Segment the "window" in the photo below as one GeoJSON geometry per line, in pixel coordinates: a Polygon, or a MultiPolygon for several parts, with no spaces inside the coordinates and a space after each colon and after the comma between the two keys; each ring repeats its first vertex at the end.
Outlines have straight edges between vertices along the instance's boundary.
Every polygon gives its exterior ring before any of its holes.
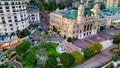
{"type": "Polygon", "coordinates": [[[7,29],[4,30],[7,31],[7,29]]]}
{"type": "Polygon", "coordinates": [[[14,16],[14,18],[17,18],[17,16],[14,16]]]}
{"type": "Polygon", "coordinates": [[[36,18],[32,17],[33,20],[36,18]]]}
{"type": "Polygon", "coordinates": [[[3,10],[0,10],[0,13],[3,13],[3,10]]]}
{"type": "Polygon", "coordinates": [[[5,23],[7,22],[3,21],[1,22],[5,23]]]}
{"type": "Polygon", "coordinates": [[[1,10],[3,8],[1,7],[0,7],[1,10]]]}
{"type": "Polygon", "coordinates": [[[30,15],[33,16],[34,16],[34,14],[30,15]]]}
{"type": "Polygon", "coordinates": [[[10,22],[12,22],[12,20],[7,20],[10,22]]]}
{"type": "Polygon", "coordinates": [[[17,27],[17,31],[19,28],[20,27],[17,27]]]}
{"type": "Polygon", "coordinates": [[[12,26],[12,24],[8,25],[11,26],[12,26]]]}
{"type": "Polygon", "coordinates": [[[18,23],[15,24],[18,25],[18,23]]]}
{"type": "Polygon", "coordinates": [[[76,33],[78,33],[78,30],[76,30],[76,33]]]}
{"type": "Polygon", "coordinates": [[[13,12],[16,12],[14,9],[13,12]]]}
{"type": "Polygon", "coordinates": [[[10,29],[13,30],[13,28],[10,29]]]}
{"type": "Polygon", "coordinates": [[[18,7],[21,8],[21,6],[18,7]]]}
{"type": "Polygon", "coordinates": [[[6,25],[3,26],[6,27],[6,25]]]}
{"type": "Polygon", "coordinates": [[[6,18],[2,17],[3,20],[6,18]]]}
{"type": "Polygon", "coordinates": [[[6,8],[7,9],[9,9],[8,5],[6,8]]]}
{"type": "Polygon", "coordinates": [[[5,5],[8,5],[8,2],[5,2],[5,5]]]}
{"type": "Polygon", "coordinates": [[[20,4],[20,2],[17,3],[20,4]]]}
{"type": "Polygon", "coordinates": [[[10,3],[13,5],[14,5],[14,2],[10,3]]]}
{"type": "Polygon", "coordinates": [[[76,31],[73,31],[73,35],[75,32],[76,31]]]}
{"type": "Polygon", "coordinates": [[[7,18],[10,19],[12,17],[10,16],[7,18]]]}
{"type": "Polygon", "coordinates": [[[12,6],[13,10],[15,7],[16,6],[12,6]]]}
{"type": "Polygon", "coordinates": [[[5,33],[5,35],[8,35],[8,33],[5,33]]]}
{"type": "Polygon", "coordinates": [[[17,22],[17,19],[15,19],[15,22],[17,22]]]}
{"type": "Polygon", "coordinates": [[[21,21],[23,21],[23,18],[21,18],[21,21]]]}
{"type": "Polygon", "coordinates": [[[85,32],[84,35],[85,37],[85,32]]]}
{"type": "Polygon", "coordinates": [[[6,12],[10,12],[10,10],[6,10],[6,12]]]}
{"type": "Polygon", "coordinates": [[[81,29],[80,32],[81,34],[81,29]]]}
{"type": "Polygon", "coordinates": [[[75,30],[75,26],[74,24],[74,28],[75,30]]]}
{"type": "Polygon", "coordinates": [[[19,16],[24,17],[22,15],[19,16]]]}

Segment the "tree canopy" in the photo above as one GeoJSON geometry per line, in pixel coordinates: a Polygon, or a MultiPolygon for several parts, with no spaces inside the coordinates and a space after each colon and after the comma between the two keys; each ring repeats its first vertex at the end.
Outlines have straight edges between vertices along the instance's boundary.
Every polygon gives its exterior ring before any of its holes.
{"type": "Polygon", "coordinates": [[[118,44],[120,43],[120,34],[116,35],[115,35],[113,39],[113,43],[118,44]]]}
{"type": "Polygon", "coordinates": [[[9,49],[5,51],[5,54],[9,57],[10,57],[11,51],[11,49],[10,51],[9,49]]]}
{"type": "Polygon", "coordinates": [[[80,54],[82,53],[75,51],[71,53],[73,54],[72,55],[75,59],[75,65],[77,65],[83,62],[84,58],[83,55],[80,54]]]}
{"type": "Polygon", "coordinates": [[[88,48],[84,48],[83,52],[84,50],[84,58],[87,59],[88,59],[94,55],[92,51],[88,48]]]}
{"type": "Polygon", "coordinates": [[[37,4],[35,0],[31,0],[28,4],[28,5],[32,5],[35,6],[37,4]]]}
{"type": "Polygon", "coordinates": [[[57,62],[56,58],[52,56],[53,57],[49,57],[45,64],[45,68],[57,68],[57,62]]]}
{"type": "Polygon", "coordinates": [[[34,63],[36,59],[36,57],[35,52],[34,54],[31,50],[29,53],[28,51],[28,55],[27,53],[24,59],[26,59],[24,61],[29,65],[35,64],[34,63]]]}
{"type": "Polygon", "coordinates": [[[64,52],[66,53],[62,53],[60,57],[61,62],[64,66],[69,67],[73,66],[75,60],[73,56],[71,54],[64,52]]]}
{"type": "Polygon", "coordinates": [[[87,48],[88,48],[92,51],[94,55],[98,53],[102,50],[102,45],[99,43],[92,43],[94,44],[90,44],[87,48]]]}
{"type": "Polygon", "coordinates": [[[55,32],[57,32],[58,31],[56,27],[54,25],[52,30],[55,32]]]}
{"type": "Polygon", "coordinates": [[[22,38],[29,35],[29,31],[26,29],[22,30],[24,31],[17,30],[16,33],[19,38],[22,38]]]}
{"type": "Polygon", "coordinates": [[[70,42],[72,42],[72,38],[70,37],[68,37],[67,41],[70,42]]]}
{"type": "Polygon", "coordinates": [[[54,11],[57,9],[57,5],[60,10],[61,9],[64,9],[65,7],[65,5],[63,4],[58,4],[58,6],[56,3],[49,1],[51,2],[46,3],[44,2],[40,2],[36,5],[38,6],[40,10],[44,12],[45,11],[49,12],[54,11]]]}
{"type": "Polygon", "coordinates": [[[30,42],[26,41],[23,42],[16,46],[16,53],[19,57],[20,56],[26,52],[30,47],[30,42]]]}
{"type": "Polygon", "coordinates": [[[58,8],[60,9],[64,9],[65,7],[65,5],[63,4],[58,4],[58,8]]]}

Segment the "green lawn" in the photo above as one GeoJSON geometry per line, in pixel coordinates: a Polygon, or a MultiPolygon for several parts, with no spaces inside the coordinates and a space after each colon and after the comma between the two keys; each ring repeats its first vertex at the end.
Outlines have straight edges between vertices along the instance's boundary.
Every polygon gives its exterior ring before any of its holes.
{"type": "Polygon", "coordinates": [[[36,51],[42,49],[40,48],[45,47],[47,52],[48,57],[49,56],[53,56],[57,57],[61,55],[58,53],[57,54],[56,48],[59,44],[58,43],[50,42],[46,43],[42,42],[37,46],[35,46],[29,50],[33,51],[35,54],[36,51]]]}
{"type": "Polygon", "coordinates": [[[60,44],[56,43],[50,42],[48,43],[45,44],[45,45],[47,52],[47,53],[49,56],[53,56],[57,57],[61,55],[58,53],[57,54],[56,47],[60,44]]]}
{"type": "Polygon", "coordinates": [[[61,55],[58,53],[57,54],[56,47],[60,44],[52,42],[45,43],[43,42],[39,44],[42,48],[44,46],[46,49],[48,57],[49,56],[53,56],[57,57],[61,55]]]}
{"type": "MultiPolygon", "coordinates": [[[[46,43],[42,42],[37,46],[35,46],[31,48],[29,52],[31,52],[35,54],[36,54],[36,52],[40,50],[44,47],[46,48],[47,54],[49,56],[56,56],[54,57],[60,56],[60,54],[56,52],[56,48],[59,44],[58,43],[50,42],[46,43]]],[[[29,65],[28,63],[23,60],[19,61],[22,63],[24,67],[29,68],[30,68],[34,67],[34,63],[33,65],[29,65]]],[[[25,55],[29,55],[27,54],[29,53],[25,54],[25,55]]],[[[34,61],[34,60],[33,59],[33,61],[34,61]]]]}

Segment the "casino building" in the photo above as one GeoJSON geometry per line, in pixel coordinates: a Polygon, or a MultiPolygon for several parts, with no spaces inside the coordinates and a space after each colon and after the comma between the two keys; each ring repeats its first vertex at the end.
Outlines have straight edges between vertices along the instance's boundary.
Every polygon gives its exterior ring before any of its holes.
{"type": "Polygon", "coordinates": [[[68,37],[76,38],[80,39],[93,35],[97,34],[98,31],[99,33],[101,22],[104,21],[99,14],[99,3],[98,5],[99,1],[98,0],[96,1],[94,6],[93,9],[90,9],[84,6],[84,4],[83,0],[81,0],[80,4],[78,8],[78,10],[74,9],[70,10],[66,8],[63,10],[59,10],[57,7],[56,11],[51,13],[50,16],[50,28],[54,28],[52,27],[54,26],[59,30],[61,35],[64,36],[64,35],[68,37]]]}

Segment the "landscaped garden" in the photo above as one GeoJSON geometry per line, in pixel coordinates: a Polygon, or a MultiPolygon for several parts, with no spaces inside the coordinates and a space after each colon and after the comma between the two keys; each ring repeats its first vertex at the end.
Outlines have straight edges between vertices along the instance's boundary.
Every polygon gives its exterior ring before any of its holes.
{"type": "Polygon", "coordinates": [[[49,42],[47,43],[42,42],[38,45],[36,46],[32,46],[34,47],[30,48],[30,43],[26,41],[27,42],[22,42],[21,44],[16,47],[16,52],[18,56],[18,58],[17,59],[21,62],[23,66],[27,68],[31,68],[35,66],[37,63],[37,61],[36,52],[41,50],[42,48],[46,48],[46,52],[48,56],[52,56],[56,57],[60,56],[60,54],[56,52],[56,48],[58,45],[58,43],[49,42]]]}
{"type": "Polygon", "coordinates": [[[45,43],[45,48],[46,46],[47,53],[49,56],[53,56],[57,57],[61,55],[56,51],[56,47],[58,46],[58,43],[48,42],[50,43],[45,43]]]}
{"type": "Polygon", "coordinates": [[[31,49],[30,45],[31,46],[30,42],[26,41],[22,42],[21,44],[17,45],[16,49],[16,53],[18,57],[17,58],[18,61],[22,63],[23,67],[28,68],[32,68],[36,66],[42,66],[44,68],[65,68],[74,67],[74,66],[79,64],[83,62],[91,57],[97,54],[101,51],[102,47],[102,45],[98,43],[95,43],[90,45],[85,49],[84,50],[84,56],[79,52],[75,51],[71,53],[65,53],[67,52],[60,54],[56,51],[56,47],[60,44],[52,42],[40,42],[39,45],[35,46],[34,45],[31,49]],[[43,59],[43,56],[45,60],[39,58],[42,57],[43,59]],[[58,65],[59,62],[62,65],[58,65]],[[58,57],[60,61],[57,60],[58,57]],[[53,63],[55,64],[50,64],[53,63]]]}

